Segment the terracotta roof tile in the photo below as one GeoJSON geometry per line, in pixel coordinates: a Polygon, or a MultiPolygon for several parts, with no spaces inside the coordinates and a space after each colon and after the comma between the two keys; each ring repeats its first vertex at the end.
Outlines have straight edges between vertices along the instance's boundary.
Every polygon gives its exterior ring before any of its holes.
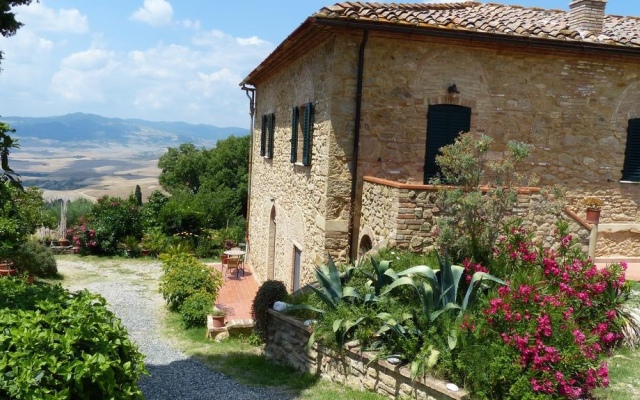
{"type": "Polygon", "coordinates": [[[606,16],[602,33],[598,35],[585,31],[579,31],[569,25],[568,12],[560,10],[549,10],[536,7],[535,8],[469,1],[457,3],[384,3],[342,2],[322,9],[313,17],[339,19],[353,18],[360,21],[393,24],[408,24],[432,28],[436,26],[441,29],[471,30],[472,31],[556,40],[575,41],[613,45],[640,47],[640,18],[634,17],[606,16]]]}

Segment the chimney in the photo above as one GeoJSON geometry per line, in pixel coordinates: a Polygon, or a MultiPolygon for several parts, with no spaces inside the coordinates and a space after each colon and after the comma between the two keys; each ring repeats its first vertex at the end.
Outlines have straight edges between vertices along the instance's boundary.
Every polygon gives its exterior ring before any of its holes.
{"type": "Polygon", "coordinates": [[[570,7],[569,18],[569,27],[578,31],[588,31],[597,35],[601,33],[603,29],[605,10],[607,0],[572,0],[569,6],[570,7]]]}

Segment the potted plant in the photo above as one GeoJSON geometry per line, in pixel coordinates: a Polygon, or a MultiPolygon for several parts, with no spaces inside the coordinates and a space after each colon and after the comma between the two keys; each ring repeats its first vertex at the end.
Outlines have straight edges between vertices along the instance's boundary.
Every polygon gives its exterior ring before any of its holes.
{"type": "Polygon", "coordinates": [[[225,319],[226,313],[225,311],[215,307],[214,308],[211,314],[212,315],[213,323],[213,327],[216,328],[221,328],[225,327],[225,319]]]}
{"type": "Polygon", "coordinates": [[[601,208],[604,204],[603,200],[597,197],[590,196],[583,199],[583,203],[586,207],[586,218],[588,222],[594,224],[598,224],[600,216],[601,208]]]}

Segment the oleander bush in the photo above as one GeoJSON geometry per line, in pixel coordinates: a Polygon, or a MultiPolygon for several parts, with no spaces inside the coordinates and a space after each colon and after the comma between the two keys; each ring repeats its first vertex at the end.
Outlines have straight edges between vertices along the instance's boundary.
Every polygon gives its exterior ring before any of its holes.
{"type": "Polygon", "coordinates": [[[513,228],[500,239],[494,250],[494,258],[488,267],[467,262],[465,266],[468,271],[487,270],[492,273],[495,269],[509,281],[509,285],[487,293],[480,312],[467,317],[461,324],[463,342],[459,354],[459,376],[479,399],[563,398],[576,399],[588,397],[594,388],[607,386],[609,382],[606,358],[624,339],[624,328],[628,323],[634,324],[623,307],[630,294],[630,286],[625,281],[625,264],[614,264],[599,270],[588,257],[575,246],[571,237],[566,234],[566,224],[560,224],[561,245],[556,249],[543,249],[533,245],[528,234],[523,229],[513,228]]]}
{"type": "Polygon", "coordinates": [[[3,278],[0,282],[0,366],[0,398],[29,399],[143,399],[142,393],[137,385],[139,377],[146,373],[142,355],[128,337],[126,330],[120,321],[107,307],[103,297],[84,291],[71,293],[60,286],[40,285],[27,285],[19,279],[3,278]]]}
{"type": "Polygon", "coordinates": [[[55,258],[51,250],[47,247],[35,241],[27,241],[20,246],[15,253],[12,254],[11,259],[14,263],[14,267],[20,271],[39,277],[54,277],[57,273],[57,266],[55,258]]]}
{"type": "Polygon", "coordinates": [[[162,295],[172,310],[179,311],[184,302],[191,296],[199,292],[209,293],[215,302],[219,291],[223,283],[222,276],[220,272],[210,268],[191,255],[184,253],[178,253],[171,255],[167,254],[162,256],[163,262],[164,273],[161,279],[160,288],[162,295]]]}

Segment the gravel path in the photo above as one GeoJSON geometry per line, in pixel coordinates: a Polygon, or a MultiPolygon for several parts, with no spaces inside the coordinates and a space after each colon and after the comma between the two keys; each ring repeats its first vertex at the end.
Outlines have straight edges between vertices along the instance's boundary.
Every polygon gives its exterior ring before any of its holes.
{"type": "Polygon", "coordinates": [[[171,340],[160,335],[160,326],[158,322],[165,303],[157,289],[157,283],[162,271],[159,263],[128,261],[101,262],[97,265],[82,261],[57,260],[58,269],[65,277],[64,285],[71,290],[87,289],[106,298],[110,310],[118,316],[126,327],[131,338],[146,357],[145,362],[150,375],[141,378],[140,386],[147,400],[179,400],[232,399],[291,399],[292,397],[274,389],[250,387],[238,383],[223,374],[209,370],[206,365],[182,353],[171,340]]]}

